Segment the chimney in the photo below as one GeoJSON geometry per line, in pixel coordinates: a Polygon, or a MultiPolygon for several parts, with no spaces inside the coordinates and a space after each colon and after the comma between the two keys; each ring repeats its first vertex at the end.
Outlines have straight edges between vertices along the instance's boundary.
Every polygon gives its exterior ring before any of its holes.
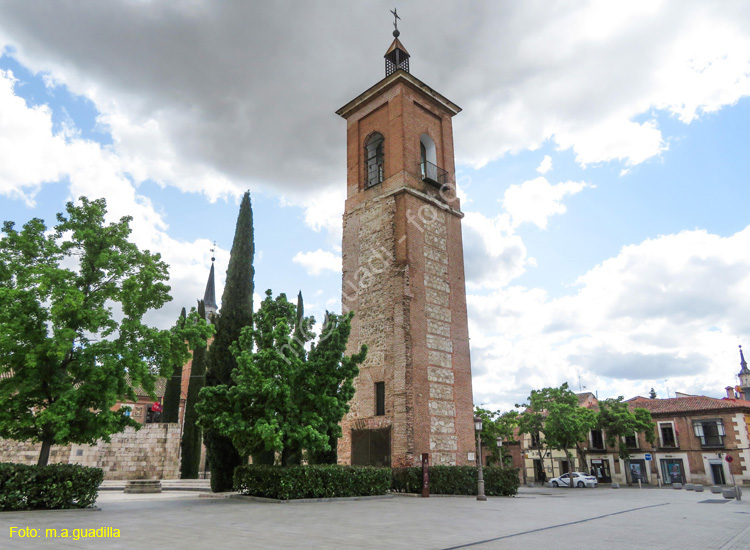
{"type": "Polygon", "coordinates": [[[734,392],[734,388],[730,386],[728,386],[724,389],[726,390],[727,398],[731,399],[735,399],[736,397],[734,392]]]}

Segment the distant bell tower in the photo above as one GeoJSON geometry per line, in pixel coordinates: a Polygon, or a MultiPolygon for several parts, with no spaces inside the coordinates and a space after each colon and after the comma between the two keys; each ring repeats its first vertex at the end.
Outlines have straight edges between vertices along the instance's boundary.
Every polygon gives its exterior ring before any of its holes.
{"type": "Polygon", "coordinates": [[[350,411],[342,422],[343,437],[339,440],[338,457],[341,464],[409,466],[420,462],[422,453],[429,453],[432,464],[466,465],[474,463],[473,406],[461,226],[462,214],[455,190],[452,118],[462,109],[409,73],[409,54],[400,41],[398,28],[385,55],[385,77],[336,112],[347,121],[347,195],[343,224],[343,311],[355,311],[348,350],[351,354],[367,343],[368,355],[355,382],[356,388],[350,411]]]}
{"type": "Polygon", "coordinates": [[[740,382],[739,387],[739,392],[742,399],[750,401],[750,368],[749,370],[744,356],[741,345],[739,347],[740,356],[741,362],[740,360],[741,369],[738,376],[740,382]]]}
{"type": "Polygon", "coordinates": [[[212,255],[211,260],[212,263],[203,298],[205,310],[206,320],[211,322],[212,316],[216,314],[218,310],[218,307],[216,303],[215,292],[215,272],[214,265],[215,259],[214,255],[215,249],[215,242],[214,246],[211,250],[212,255]]]}

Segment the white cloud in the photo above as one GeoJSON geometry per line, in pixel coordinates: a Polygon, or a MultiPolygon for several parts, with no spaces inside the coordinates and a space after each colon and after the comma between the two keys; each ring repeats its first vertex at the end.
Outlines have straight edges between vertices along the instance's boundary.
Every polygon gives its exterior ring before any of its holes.
{"type": "Polygon", "coordinates": [[[340,252],[342,236],[342,222],[346,193],[345,185],[343,183],[338,186],[313,190],[309,190],[289,198],[281,197],[281,205],[287,207],[300,207],[304,209],[304,219],[305,225],[317,233],[325,229],[328,245],[340,252]]]}
{"type": "Polygon", "coordinates": [[[35,196],[43,182],[54,182],[65,172],[68,161],[67,151],[69,151],[64,135],[52,133],[51,111],[46,105],[28,107],[23,99],[14,94],[15,79],[10,71],[0,71],[0,139],[0,193],[9,197],[22,199],[29,205],[33,205],[35,196]]]}
{"type": "Polygon", "coordinates": [[[334,272],[341,272],[341,256],[338,256],[329,251],[319,250],[308,252],[298,252],[292,259],[292,261],[301,265],[306,269],[308,274],[315,276],[327,271],[334,272]]]}
{"type": "MultiPolygon", "coordinates": [[[[124,169],[137,180],[147,178],[188,191],[205,193],[210,199],[254,188],[281,194],[297,205],[311,190],[343,190],[345,123],[332,112],[382,77],[382,54],[388,42],[377,27],[365,24],[381,17],[379,6],[335,1],[328,7],[346,11],[350,23],[330,34],[327,14],[311,4],[298,5],[292,14],[271,4],[212,3],[139,5],[125,0],[113,0],[106,5],[11,3],[0,8],[0,41],[15,48],[13,55],[25,65],[93,101],[111,132],[124,169]],[[264,51],[271,41],[275,46],[269,55],[247,56],[248,51],[264,51]]],[[[569,0],[550,11],[528,1],[507,6],[485,1],[468,10],[457,4],[413,3],[414,13],[421,13],[403,37],[412,54],[412,73],[465,107],[455,120],[457,161],[478,167],[508,152],[536,149],[547,140],[574,151],[581,165],[613,160],[635,165],[664,151],[669,140],[656,125],[651,112],[664,109],[686,123],[750,94],[748,4],[688,0],[585,3],[569,0]]],[[[311,212],[309,223],[327,225],[311,212]]]]}
{"type": "Polygon", "coordinates": [[[526,248],[521,238],[514,234],[508,214],[501,214],[491,219],[478,212],[466,212],[462,224],[464,251],[464,256],[467,284],[471,288],[500,288],[506,286],[510,281],[523,274],[531,259],[527,257],[526,248]]]}
{"type": "Polygon", "coordinates": [[[503,206],[512,218],[512,227],[515,228],[525,222],[532,222],[541,229],[546,229],[548,220],[552,215],[565,213],[567,209],[561,200],[567,196],[576,194],[589,185],[583,182],[566,181],[555,185],[550,184],[544,177],[540,176],[534,179],[526,181],[519,185],[512,185],[506,190],[502,202],[503,206]]]}
{"type": "Polygon", "coordinates": [[[585,128],[559,132],[555,138],[561,149],[573,148],[576,152],[576,161],[583,166],[598,162],[618,160],[623,162],[627,165],[636,165],[667,150],[668,146],[664,142],[661,134],[654,121],[648,121],[641,124],[613,116],[610,120],[591,121],[585,128]]]}
{"type": "Polygon", "coordinates": [[[482,77],[471,76],[477,69],[469,65],[453,75],[455,84],[445,92],[459,95],[464,111],[456,120],[456,143],[460,145],[459,160],[479,167],[506,153],[538,148],[545,140],[551,139],[562,149],[572,149],[581,165],[617,160],[632,166],[662,153],[668,141],[650,115],[655,110],[665,110],[687,124],[705,112],[713,112],[750,94],[750,38],[745,23],[750,15],[750,7],[745,3],[710,3],[686,0],[646,2],[569,2],[558,5],[559,9],[543,14],[534,3],[505,6],[486,7],[480,18],[492,24],[474,26],[475,44],[482,44],[481,60],[493,69],[482,71],[482,77]]]}
{"type": "Polygon", "coordinates": [[[589,391],[598,391],[601,397],[646,394],[652,385],[664,397],[667,385],[673,391],[722,396],[725,385],[733,385],[739,366],[735,339],[750,340],[750,320],[745,313],[750,309],[750,258],[737,252],[750,249],[750,226],[734,235],[725,238],[702,231],[687,231],[624,247],[618,255],[603,262],[579,278],[577,294],[551,299],[543,290],[508,286],[486,294],[469,294],[468,301],[472,350],[472,369],[476,373],[475,400],[507,408],[532,389],[567,382],[577,391],[579,374],[589,391]]]}
{"type": "Polygon", "coordinates": [[[540,164],[537,168],[536,171],[543,175],[550,171],[552,168],[552,159],[550,155],[545,155],[540,164]]]}
{"type": "MultiPolygon", "coordinates": [[[[92,198],[106,198],[109,220],[131,215],[132,240],[141,248],[161,252],[163,258],[170,266],[170,284],[174,301],[160,311],[149,313],[147,320],[162,327],[173,325],[182,306],[191,308],[203,295],[210,265],[210,242],[206,240],[187,242],[174,239],[167,234],[168,227],[149,199],[139,193],[125,173],[120,158],[109,149],[101,147],[98,143],[78,138],[78,131],[69,120],[58,134],[54,134],[50,108],[46,106],[29,107],[23,99],[14,94],[12,74],[0,72],[0,177],[0,194],[13,198],[22,198],[30,205],[42,184],[61,185],[60,180],[67,178],[69,187],[69,199],[74,200],[83,195],[92,198]]],[[[217,289],[222,289],[223,271],[218,267],[228,262],[228,252],[218,250],[217,255],[217,289]]],[[[49,225],[54,220],[46,220],[49,225]]]]}

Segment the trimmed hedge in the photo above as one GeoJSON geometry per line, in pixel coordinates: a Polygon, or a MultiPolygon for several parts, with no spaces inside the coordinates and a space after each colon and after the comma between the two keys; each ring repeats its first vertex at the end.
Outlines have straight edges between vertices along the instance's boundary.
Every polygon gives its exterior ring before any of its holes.
{"type": "Polygon", "coordinates": [[[60,509],[83,508],[93,506],[98,496],[98,490],[104,476],[103,470],[79,465],[59,464],[36,466],[8,463],[0,463],[0,511],[43,509],[60,509]]]}
{"type": "MultiPolygon", "coordinates": [[[[430,494],[477,495],[477,468],[472,466],[430,466],[429,471],[430,494]]],[[[485,485],[485,495],[490,496],[514,496],[518,490],[520,482],[517,468],[483,467],[483,474],[485,485]]],[[[410,467],[408,468],[393,468],[392,473],[392,488],[393,492],[414,493],[421,493],[422,467],[410,467]]]]}
{"type": "Polygon", "coordinates": [[[381,495],[386,494],[391,485],[391,470],[387,468],[361,467],[354,467],[331,465],[318,465],[279,467],[256,465],[243,465],[234,470],[234,489],[242,494],[284,500],[308,498],[325,498],[381,495]]]}

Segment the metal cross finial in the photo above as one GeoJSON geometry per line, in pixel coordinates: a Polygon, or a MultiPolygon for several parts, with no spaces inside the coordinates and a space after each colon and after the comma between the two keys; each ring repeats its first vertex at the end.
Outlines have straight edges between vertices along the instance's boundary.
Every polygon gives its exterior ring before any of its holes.
{"type": "Polygon", "coordinates": [[[395,9],[390,11],[394,16],[394,36],[398,37],[399,32],[397,26],[397,21],[402,18],[400,18],[397,13],[397,8],[393,8],[395,9]]]}
{"type": "Polygon", "coordinates": [[[211,261],[214,262],[215,260],[214,254],[216,245],[216,244],[215,240],[213,243],[213,247],[210,250],[210,251],[212,254],[212,256],[211,261]]]}

